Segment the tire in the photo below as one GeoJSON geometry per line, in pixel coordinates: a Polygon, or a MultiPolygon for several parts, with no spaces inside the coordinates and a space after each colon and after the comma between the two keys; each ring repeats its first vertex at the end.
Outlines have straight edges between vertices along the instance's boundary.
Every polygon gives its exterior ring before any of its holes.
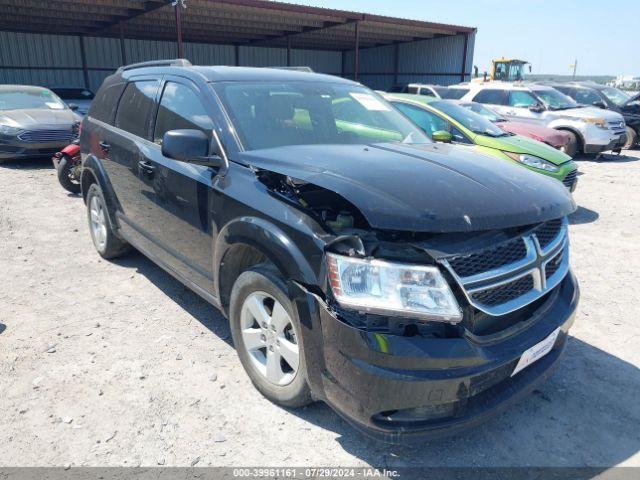
{"type": "Polygon", "coordinates": [[[286,407],[301,407],[311,403],[312,399],[307,380],[307,375],[300,323],[288,295],[285,284],[276,269],[269,265],[262,264],[242,273],[235,282],[231,293],[229,318],[232,337],[237,353],[244,368],[254,385],[266,398],[279,405],[286,407]],[[292,354],[297,352],[297,358],[292,354]]]}
{"type": "Polygon", "coordinates": [[[90,233],[95,247],[99,254],[106,259],[110,259],[118,257],[128,253],[131,249],[130,245],[117,237],[113,230],[107,210],[107,205],[102,191],[100,187],[97,183],[92,183],[88,191],[86,200],[88,221],[90,233]]]}
{"type": "Polygon", "coordinates": [[[566,146],[564,152],[572,158],[574,158],[578,152],[579,142],[576,134],[570,131],[566,130],[561,130],[569,136],[569,141],[566,146]]]}
{"type": "Polygon", "coordinates": [[[637,134],[635,130],[628,126],[626,127],[627,133],[627,140],[625,144],[622,148],[625,149],[629,149],[633,148],[636,144],[637,138],[637,134]]]}
{"type": "Polygon", "coordinates": [[[81,189],[80,183],[78,180],[72,179],[71,170],[73,167],[69,157],[65,155],[61,159],[58,165],[58,179],[63,188],[68,191],[72,193],[76,194],[80,193],[81,189]]]}

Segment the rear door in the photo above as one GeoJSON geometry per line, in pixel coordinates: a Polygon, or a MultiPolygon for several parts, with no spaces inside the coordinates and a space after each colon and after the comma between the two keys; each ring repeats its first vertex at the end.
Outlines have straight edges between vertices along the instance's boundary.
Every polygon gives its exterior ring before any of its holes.
{"type": "Polygon", "coordinates": [[[494,110],[500,114],[505,115],[508,108],[508,90],[487,88],[480,91],[473,97],[472,101],[488,105],[494,110]]]}
{"type": "Polygon", "coordinates": [[[216,171],[212,168],[174,160],[163,156],[161,150],[162,138],[167,131],[181,129],[197,129],[206,133],[211,141],[214,124],[209,114],[211,106],[208,100],[194,83],[185,78],[166,76],[164,80],[153,127],[152,141],[148,145],[142,177],[145,186],[146,208],[142,226],[157,246],[161,248],[164,262],[205,289],[212,284],[212,227],[210,215],[210,202],[214,201],[212,187],[216,171]]]}
{"type": "Polygon", "coordinates": [[[128,82],[119,100],[112,127],[101,131],[99,146],[102,161],[116,196],[119,207],[117,212],[122,228],[130,227],[139,231],[144,221],[148,205],[144,190],[144,184],[140,182],[139,165],[144,158],[144,152],[149,148],[150,140],[151,116],[160,87],[159,79],[142,77],[128,82]]]}

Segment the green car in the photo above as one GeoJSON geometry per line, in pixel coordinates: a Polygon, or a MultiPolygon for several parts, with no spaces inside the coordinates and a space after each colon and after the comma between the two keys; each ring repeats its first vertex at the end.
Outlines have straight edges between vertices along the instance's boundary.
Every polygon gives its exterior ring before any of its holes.
{"type": "Polygon", "coordinates": [[[384,94],[385,98],[420,127],[436,141],[470,145],[478,151],[499,158],[516,162],[529,169],[561,180],[570,191],[574,191],[577,183],[577,166],[568,155],[550,146],[532,139],[506,132],[485,118],[450,101],[409,94],[384,94]]]}

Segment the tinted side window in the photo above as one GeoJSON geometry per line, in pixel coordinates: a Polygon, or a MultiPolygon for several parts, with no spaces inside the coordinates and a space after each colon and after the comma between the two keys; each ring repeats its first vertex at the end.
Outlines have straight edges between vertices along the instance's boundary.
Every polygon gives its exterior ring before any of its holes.
{"type": "Polygon", "coordinates": [[[433,97],[435,96],[430,88],[426,88],[424,87],[420,89],[420,95],[433,97]]]}
{"type": "Polygon", "coordinates": [[[437,131],[449,131],[449,123],[442,118],[424,109],[403,103],[397,102],[393,102],[394,106],[403,113],[430,136],[437,131]]]}
{"type": "Polygon", "coordinates": [[[519,91],[515,90],[510,92],[509,99],[509,105],[516,107],[523,108],[527,108],[530,106],[540,103],[533,95],[528,92],[524,91],[519,91]]]}
{"type": "Polygon", "coordinates": [[[154,81],[137,81],[128,84],[119,102],[115,122],[115,126],[142,138],[148,138],[148,122],[149,114],[153,106],[158,87],[158,82],[154,81]]]}
{"type": "Polygon", "coordinates": [[[571,96],[579,103],[587,105],[590,105],[597,101],[601,101],[600,96],[595,92],[591,90],[587,89],[576,89],[571,96]]]}
{"type": "Polygon", "coordinates": [[[115,85],[108,86],[99,90],[89,109],[88,114],[91,117],[109,124],[112,124],[120,96],[121,95],[125,85],[123,82],[115,85]]]}
{"type": "Polygon", "coordinates": [[[470,89],[458,88],[446,88],[437,90],[442,99],[452,99],[456,100],[460,99],[468,93],[470,89]]]}
{"type": "Polygon", "coordinates": [[[190,88],[181,84],[171,82],[167,82],[164,89],[157,114],[154,135],[154,142],[159,142],[167,131],[178,129],[196,129],[204,131],[208,133],[214,128],[211,120],[200,100],[194,91],[190,88]]]}
{"type": "Polygon", "coordinates": [[[506,105],[507,101],[507,91],[503,90],[493,89],[485,89],[478,93],[472,100],[479,103],[497,105],[506,105]]]}

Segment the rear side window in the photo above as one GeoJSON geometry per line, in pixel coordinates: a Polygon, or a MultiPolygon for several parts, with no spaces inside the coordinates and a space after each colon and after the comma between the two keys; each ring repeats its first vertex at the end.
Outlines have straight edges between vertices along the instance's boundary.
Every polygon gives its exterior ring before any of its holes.
{"type": "Polygon", "coordinates": [[[587,105],[590,105],[597,101],[601,101],[600,96],[595,91],[587,89],[575,89],[570,96],[579,103],[587,105]]]}
{"type": "Polygon", "coordinates": [[[506,90],[494,89],[485,89],[478,93],[472,100],[479,103],[487,104],[496,105],[506,105],[508,96],[506,90]]]}
{"type": "Polygon", "coordinates": [[[194,129],[201,130],[208,134],[213,128],[212,122],[196,93],[190,88],[182,84],[171,82],[167,82],[164,89],[157,114],[154,135],[154,142],[160,142],[167,131],[178,129],[194,129]]]}
{"type": "Polygon", "coordinates": [[[125,86],[122,82],[118,84],[112,85],[100,89],[92,103],[88,112],[88,116],[109,124],[112,124],[120,96],[125,86]]]}
{"type": "Polygon", "coordinates": [[[469,89],[459,88],[444,88],[442,89],[437,89],[438,92],[442,99],[446,99],[459,100],[469,92],[469,89]]]}
{"type": "Polygon", "coordinates": [[[158,81],[137,81],[128,84],[119,102],[115,122],[115,126],[137,136],[148,139],[148,124],[149,114],[153,106],[158,87],[158,81]]]}

